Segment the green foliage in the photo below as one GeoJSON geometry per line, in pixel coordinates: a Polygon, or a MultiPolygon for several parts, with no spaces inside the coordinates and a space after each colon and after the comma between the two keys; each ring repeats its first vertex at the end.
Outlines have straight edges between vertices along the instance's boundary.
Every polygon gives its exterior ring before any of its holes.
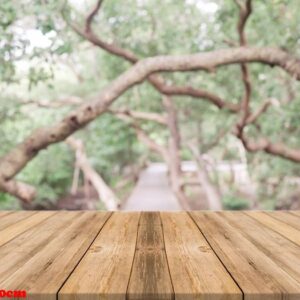
{"type": "MultiPolygon", "coordinates": [[[[62,9],[66,18],[84,29],[84,17],[95,4],[95,0],[81,1],[2,0],[0,4],[0,90],[0,156],[19,143],[34,129],[54,124],[75,106],[71,105],[54,108],[40,107],[33,102],[53,103],[76,96],[84,101],[96,97],[99,91],[128,68],[130,64],[124,60],[92,46],[73,31],[62,16],[62,9]]],[[[92,24],[94,31],[106,41],[115,43],[134,52],[140,58],[162,54],[183,54],[229,47],[228,43],[237,43],[236,25],[238,18],[238,10],[234,0],[170,0],[162,1],[112,0],[103,2],[102,8],[92,24]]],[[[300,147],[299,116],[300,109],[299,94],[299,84],[278,69],[253,63],[250,67],[252,87],[251,108],[255,111],[265,99],[277,99],[278,105],[273,105],[259,120],[259,131],[255,125],[247,129],[247,135],[257,139],[261,133],[274,141],[282,141],[295,148],[300,147]]],[[[109,114],[105,114],[76,135],[83,140],[91,162],[110,184],[114,185],[121,172],[127,165],[136,163],[147,149],[138,142],[133,131],[128,125],[109,114]]],[[[299,0],[273,0],[267,1],[253,0],[253,11],[246,28],[249,44],[257,46],[279,46],[299,56],[300,26],[299,0]]],[[[74,154],[65,144],[51,146],[41,153],[19,174],[18,178],[39,187],[38,201],[53,201],[68,192],[72,179],[74,154]]],[[[204,152],[208,151],[208,146],[214,143],[216,136],[223,130],[230,132],[238,117],[225,110],[220,110],[205,101],[177,96],[174,102],[179,112],[181,133],[184,139],[196,138],[204,152]]],[[[201,88],[212,92],[229,102],[239,103],[243,95],[240,67],[234,64],[211,73],[194,72],[163,74],[168,82],[201,88]]],[[[275,191],[267,192],[265,178],[300,177],[299,165],[261,153],[247,155],[251,177],[258,186],[258,193],[261,199],[271,199],[270,203],[275,203],[274,198],[289,187],[287,183],[280,184],[275,191]]],[[[132,88],[118,99],[113,107],[161,113],[163,109],[160,95],[148,82],[132,88]]],[[[236,139],[225,135],[209,153],[217,160],[240,160],[236,139]]],[[[152,122],[143,122],[141,126],[159,143],[166,144],[168,133],[163,127],[152,122]]],[[[233,194],[224,196],[224,205],[229,209],[241,209],[247,207],[244,201],[233,194]]],[[[17,202],[9,196],[0,194],[0,204],[15,207],[17,202]]],[[[181,156],[185,159],[191,159],[190,153],[184,145],[181,156]]]]}
{"type": "Polygon", "coordinates": [[[13,197],[4,193],[0,192],[0,210],[17,210],[21,209],[20,202],[18,201],[13,197]]]}
{"type": "Polygon", "coordinates": [[[18,175],[18,179],[29,182],[38,188],[37,201],[44,201],[42,200],[54,201],[66,193],[66,191],[71,184],[73,169],[73,157],[69,148],[64,144],[57,144],[40,153],[38,157],[31,161],[27,167],[18,175]]]}
{"type": "Polygon", "coordinates": [[[35,86],[41,81],[45,82],[46,81],[49,79],[53,78],[53,74],[49,74],[44,68],[32,68],[32,66],[29,70],[28,78],[29,80],[29,88],[30,90],[35,86]]]}
{"type": "Polygon", "coordinates": [[[232,194],[228,194],[223,196],[222,201],[225,209],[228,210],[244,210],[248,208],[249,208],[249,204],[247,200],[236,196],[232,194]]]}
{"type": "Polygon", "coordinates": [[[94,167],[109,183],[114,181],[114,176],[118,176],[124,167],[136,161],[140,154],[137,148],[135,135],[132,129],[125,124],[124,122],[109,114],[107,114],[98,119],[89,126],[88,129],[77,135],[85,142],[86,151],[91,158],[90,161],[94,167]]]}

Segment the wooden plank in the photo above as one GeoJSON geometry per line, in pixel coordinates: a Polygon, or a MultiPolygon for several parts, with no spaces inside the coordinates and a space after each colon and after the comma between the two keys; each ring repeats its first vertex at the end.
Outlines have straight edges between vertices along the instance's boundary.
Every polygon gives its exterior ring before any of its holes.
{"type": "Polygon", "coordinates": [[[146,212],[142,212],[139,222],[139,230],[136,247],[137,250],[141,249],[142,250],[164,250],[164,239],[162,229],[162,225],[159,212],[155,213],[156,214],[146,212]]]}
{"type": "Polygon", "coordinates": [[[164,247],[164,240],[161,222],[159,213],[151,213],[143,212],[141,216],[138,229],[137,245],[127,295],[127,299],[133,300],[138,300],[142,299],[153,300],[173,299],[173,290],[164,247]]]}
{"type": "Polygon", "coordinates": [[[298,230],[300,230],[300,219],[298,216],[286,211],[273,211],[271,212],[267,212],[267,213],[269,216],[274,218],[291,226],[298,230]]]}
{"type": "Polygon", "coordinates": [[[141,212],[141,217],[139,223],[140,225],[145,224],[149,226],[161,225],[161,221],[160,214],[157,212],[141,212]]]}
{"type": "MultiPolygon", "coordinates": [[[[18,211],[12,212],[12,211],[10,212],[4,212],[3,215],[1,211],[0,222],[0,232],[5,228],[16,223],[21,220],[29,217],[38,212],[28,211],[18,211]]],[[[1,233],[0,235],[1,237],[1,233]]]]}
{"type": "Polygon", "coordinates": [[[1,265],[0,266],[0,284],[1,288],[9,290],[26,290],[29,299],[35,299],[52,300],[56,299],[58,291],[76,266],[78,262],[87,250],[103,225],[111,214],[107,213],[86,212],[60,212],[47,219],[41,224],[24,233],[17,238],[0,248],[1,265]]]}
{"type": "MultiPolygon", "coordinates": [[[[247,215],[243,215],[239,212],[223,212],[219,214],[226,220],[237,230],[256,246],[259,250],[266,254],[274,262],[293,277],[296,281],[300,282],[300,247],[296,245],[292,242],[279,234],[260,224],[257,220],[255,220],[247,215]],[[284,255],[282,254],[284,249],[284,255]]],[[[288,213],[284,213],[285,216],[288,213]]]]}
{"type": "Polygon", "coordinates": [[[87,299],[91,300],[96,299],[126,299],[126,293],[134,257],[140,213],[114,213],[108,221],[86,254],[63,287],[59,293],[58,298],[63,300],[68,299],[87,299]]]}
{"type": "MultiPolygon", "coordinates": [[[[241,233],[218,213],[209,213],[191,212],[190,214],[197,224],[199,228],[203,233],[210,244],[227,269],[243,291],[245,300],[277,300],[279,299],[292,300],[300,299],[300,283],[289,274],[279,267],[269,256],[264,253],[254,244],[241,233]]],[[[239,214],[240,219],[239,222],[244,222],[243,214],[239,214]]]]}
{"type": "Polygon", "coordinates": [[[0,220],[1,222],[1,218],[5,216],[6,215],[13,213],[13,211],[0,211],[0,220]]]}
{"type": "Polygon", "coordinates": [[[289,225],[284,222],[280,221],[279,220],[272,217],[266,213],[264,212],[253,211],[251,212],[247,212],[247,214],[251,217],[255,219],[265,226],[279,233],[293,242],[299,246],[300,246],[300,231],[289,225]]]}
{"type": "Polygon", "coordinates": [[[295,215],[299,217],[300,217],[300,211],[289,211],[290,213],[295,215]]]}
{"type": "MultiPolygon", "coordinates": [[[[36,213],[32,212],[20,212],[10,215],[6,216],[9,217],[9,221],[10,225],[5,227],[4,229],[0,230],[0,246],[1,246],[13,239],[24,232],[37,225],[44,221],[46,219],[54,215],[57,212],[50,211],[40,212],[36,213]]],[[[4,223],[3,221],[2,226],[4,223]]]]}
{"type": "Polygon", "coordinates": [[[197,227],[187,213],[181,212],[179,213],[161,213],[167,258],[169,263],[169,267],[176,299],[188,300],[190,299],[229,300],[242,299],[242,294],[240,290],[217,257],[197,227]]]}

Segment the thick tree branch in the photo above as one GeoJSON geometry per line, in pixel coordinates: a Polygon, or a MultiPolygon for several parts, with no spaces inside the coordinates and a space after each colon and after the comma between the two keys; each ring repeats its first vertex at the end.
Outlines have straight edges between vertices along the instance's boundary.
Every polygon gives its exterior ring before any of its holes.
{"type": "Polygon", "coordinates": [[[245,148],[250,152],[264,151],[264,152],[290,160],[299,163],[300,161],[300,150],[298,149],[293,149],[289,147],[282,143],[272,143],[268,138],[264,137],[259,139],[255,139],[247,138],[244,133],[244,135],[240,138],[245,148]]]}
{"type": "Polygon", "coordinates": [[[107,210],[117,210],[117,205],[119,202],[119,200],[115,194],[98,173],[94,169],[89,162],[86,154],[84,148],[82,141],[74,138],[70,137],[65,141],[76,153],[77,164],[83,172],[85,176],[92,184],[96,190],[98,194],[99,198],[104,204],[107,210]]]}
{"type": "Polygon", "coordinates": [[[20,144],[13,149],[0,160],[0,177],[2,181],[7,181],[11,179],[21,170],[25,167],[27,163],[37,155],[39,151],[46,148],[50,145],[62,141],[73,133],[86,125],[105,112],[108,108],[117,98],[134,85],[140,83],[148,77],[151,73],[166,71],[170,72],[179,71],[208,70],[225,65],[246,62],[257,62],[270,65],[275,65],[280,67],[300,81],[300,63],[298,59],[281,50],[274,48],[263,48],[241,47],[240,48],[226,49],[197,54],[177,56],[160,56],[146,59],[137,63],[121,75],[110,84],[100,93],[96,99],[87,102],[67,115],[66,117],[56,124],[46,128],[42,128],[35,131],[20,144]]]}
{"type": "Polygon", "coordinates": [[[197,164],[197,172],[198,178],[205,192],[207,198],[208,204],[210,210],[221,210],[223,209],[222,204],[220,191],[215,187],[210,178],[204,161],[199,151],[196,146],[191,143],[188,146],[197,164]]]}
{"type": "Polygon", "coordinates": [[[170,184],[173,192],[179,201],[182,207],[186,210],[190,209],[189,203],[187,198],[184,192],[184,187],[182,183],[182,178],[181,159],[180,155],[181,143],[181,137],[179,128],[178,123],[177,111],[173,101],[169,96],[163,96],[163,105],[167,113],[167,126],[169,130],[170,134],[168,141],[168,156],[166,160],[167,165],[168,165],[170,184]]]}
{"type": "Polygon", "coordinates": [[[162,77],[155,75],[156,76],[151,75],[151,82],[162,94],[172,96],[189,96],[195,98],[201,98],[216,106],[220,109],[227,109],[231,112],[237,113],[240,109],[240,105],[228,102],[227,102],[217,95],[206,90],[200,89],[196,89],[190,86],[182,86],[168,85],[164,83],[162,77]]]}
{"type": "MultiPolygon", "coordinates": [[[[151,84],[160,92],[163,94],[176,96],[180,95],[184,95],[196,98],[201,98],[206,100],[217,106],[219,109],[225,108],[232,112],[238,112],[240,108],[240,105],[229,103],[223,100],[218,96],[210,92],[188,86],[179,87],[174,85],[167,85],[162,77],[157,74],[155,75],[150,75],[148,79],[151,84]]],[[[93,33],[91,29],[91,21],[98,11],[100,7],[99,0],[92,12],[94,13],[89,14],[86,20],[86,24],[89,24],[88,30],[83,31],[79,28],[66,20],[71,27],[81,36],[95,45],[107,51],[112,54],[122,58],[132,63],[138,62],[139,58],[132,52],[122,48],[115,44],[111,44],[107,43],[93,33]],[[90,18],[91,14],[92,18],[90,18]]],[[[241,45],[246,45],[246,40],[244,32],[244,28],[248,18],[250,16],[252,9],[251,4],[251,0],[246,0],[246,5],[243,5],[240,1],[236,1],[240,8],[240,15],[238,27],[241,45]]],[[[250,93],[249,78],[246,71],[244,74],[245,87],[249,95],[245,97],[244,106],[246,106],[246,102],[250,97],[250,93]]],[[[245,120],[247,117],[245,113],[245,120]]]]}
{"type": "Polygon", "coordinates": [[[169,146],[173,149],[177,149],[175,151],[179,152],[180,147],[181,143],[181,139],[178,125],[177,116],[177,112],[175,107],[171,98],[167,96],[163,96],[163,105],[167,113],[167,124],[170,131],[170,135],[171,139],[170,143],[173,145],[169,146]]]}
{"type": "MultiPolygon", "coordinates": [[[[245,127],[249,124],[256,122],[259,116],[264,113],[271,104],[271,101],[267,100],[257,111],[251,114],[249,105],[251,96],[251,85],[250,81],[249,70],[246,63],[242,63],[241,66],[242,74],[245,90],[244,98],[242,104],[242,111],[243,113],[241,119],[238,124],[237,129],[236,135],[242,142],[245,148],[250,152],[263,151],[270,154],[288,159],[296,162],[300,162],[300,150],[292,149],[281,143],[273,143],[267,138],[262,138],[257,141],[255,141],[246,137],[244,131],[245,127]]],[[[251,0],[245,0],[245,2],[237,0],[236,1],[240,9],[240,13],[239,20],[237,27],[238,32],[239,36],[240,46],[247,46],[247,41],[245,33],[245,29],[246,23],[252,11],[252,4],[251,0]]],[[[297,64],[299,67],[299,61],[297,64]]]]}
{"type": "MultiPolygon", "coordinates": [[[[174,85],[170,85],[166,84],[164,79],[160,75],[156,74],[154,75],[150,75],[148,79],[151,84],[161,93],[166,95],[170,95],[177,96],[184,95],[196,98],[201,98],[208,101],[216,106],[221,109],[226,108],[232,112],[236,112],[239,110],[239,106],[231,103],[227,103],[218,96],[210,92],[201,89],[197,89],[187,86],[179,87],[174,85]]],[[[95,7],[90,14],[86,17],[86,26],[84,31],[76,25],[69,22],[67,18],[65,18],[66,21],[76,33],[96,46],[114,55],[122,58],[133,64],[138,62],[139,58],[131,51],[122,48],[116,44],[112,44],[108,43],[103,40],[92,31],[91,24],[93,19],[99,10],[101,5],[102,1],[98,1],[95,7]]]]}
{"type": "Polygon", "coordinates": [[[273,104],[279,102],[274,99],[270,99],[266,100],[258,110],[250,115],[246,121],[246,123],[243,127],[242,133],[239,131],[235,132],[235,135],[240,139],[244,146],[247,151],[252,152],[264,151],[265,152],[272,155],[281,157],[295,162],[300,162],[300,149],[293,149],[282,143],[274,143],[266,137],[262,137],[257,139],[249,138],[246,135],[244,131],[245,127],[250,124],[254,124],[263,113],[273,104]]]}
{"type": "Polygon", "coordinates": [[[190,209],[188,202],[183,190],[183,185],[181,179],[181,174],[180,145],[180,135],[177,120],[177,113],[172,101],[167,95],[162,101],[167,113],[167,117],[156,114],[145,115],[145,113],[142,114],[135,112],[124,113],[116,110],[110,110],[110,112],[127,121],[131,121],[131,125],[134,129],[139,140],[151,150],[159,154],[164,160],[168,166],[170,183],[172,189],[177,198],[184,209],[190,209]],[[149,136],[135,121],[137,119],[141,119],[140,118],[153,121],[168,127],[170,132],[170,136],[168,142],[168,147],[161,146],[153,140],[149,136]],[[161,118],[163,118],[163,123],[161,122],[161,118]]]}
{"type": "Polygon", "coordinates": [[[6,192],[7,193],[13,196],[26,203],[29,203],[34,200],[34,199],[36,195],[36,189],[32,186],[22,182],[20,182],[13,180],[8,180],[8,181],[1,179],[0,182],[0,191],[6,192]]]}

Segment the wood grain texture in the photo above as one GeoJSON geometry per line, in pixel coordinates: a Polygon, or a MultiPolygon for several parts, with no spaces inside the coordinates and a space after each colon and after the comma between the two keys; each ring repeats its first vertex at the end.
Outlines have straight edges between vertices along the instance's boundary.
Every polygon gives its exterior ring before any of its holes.
{"type": "Polygon", "coordinates": [[[240,212],[223,212],[219,214],[234,227],[236,231],[238,231],[244,236],[260,250],[275,262],[280,268],[284,270],[289,274],[296,280],[300,283],[300,248],[292,242],[274,231],[262,225],[257,221],[245,214],[244,215],[240,212]],[[283,253],[283,248],[284,250],[284,256],[283,253]]]}
{"type": "Polygon", "coordinates": [[[0,247],[6,243],[16,237],[20,234],[30,229],[31,228],[36,226],[46,219],[50,217],[56,213],[50,211],[48,212],[24,212],[9,214],[5,220],[0,221],[4,227],[0,232],[0,247]]]}
{"type": "Polygon", "coordinates": [[[88,248],[109,216],[109,213],[75,212],[59,212],[47,219],[38,227],[34,227],[10,242],[0,248],[0,256],[3,263],[0,267],[0,286],[5,289],[12,290],[26,290],[29,299],[41,299],[46,300],[51,299],[56,299],[59,290],[88,248]]]}
{"type": "MultiPolygon", "coordinates": [[[[293,300],[300,299],[300,283],[293,277],[289,273],[285,271],[275,262],[250,240],[246,237],[223,217],[220,213],[209,213],[191,212],[190,214],[197,224],[216,253],[240,287],[243,291],[245,300],[269,300],[286,299],[293,300]]],[[[239,214],[239,223],[244,222],[243,214],[239,214]]]]}
{"type": "Polygon", "coordinates": [[[286,211],[277,211],[273,212],[269,212],[267,213],[269,216],[274,218],[291,226],[298,230],[300,230],[300,220],[299,216],[298,216],[286,211]]]}
{"type": "Polygon", "coordinates": [[[166,252],[176,300],[179,299],[185,300],[189,299],[222,300],[231,300],[242,299],[242,294],[238,287],[227,272],[188,214],[184,212],[178,213],[161,213],[165,242],[166,252]]]}
{"type": "Polygon", "coordinates": [[[146,299],[151,300],[173,299],[173,290],[166,257],[164,245],[164,239],[162,230],[162,226],[159,213],[151,213],[143,212],[141,216],[138,229],[138,233],[136,249],[131,276],[127,293],[127,299],[134,300],[146,299]]]}
{"type": "Polygon", "coordinates": [[[291,211],[288,213],[290,213],[299,217],[300,217],[300,211],[291,211]]]}
{"type": "Polygon", "coordinates": [[[0,220],[1,222],[1,218],[5,216],[6,215],[13,213],[13,211],[0,211],[0,220]]]}
{"type": "Polygon", "coordinates": [[[141,216],[139,223],[140,225],[145,224],[149,226],[161,225],[161,220],[159,212],[143,212],[142,211],[141,216]]]}
{"type": "Polygon", "coordinates": [[[15,290],[27,290],[29,300],[96,300],[108,299],[115,300],[160,299],[193,300],[300,300],[300,255],[299,236],[300,212],[187,212],[169,213],[148,212],[124,213],[80,212],[0,212],[0,289],[15,290]]]}
{"type": "Polygon", "coordinates": [[[20,220],[27,218],[36,213],[37,212],[27,211],[6,212],[8,211],[4,212],[0,212],[0,231],[1,231],[5,228],[16,223],[20,220]]]}
{"type": "Polygon", "coordinates": [[[265,212],[260,212],[257,211],[253,212],[247,212],[248,215],[253,218],[260,222],[263,225],[278,233],[287,238],[299,246],[300,246],[300,231],[295,228],[292,226],[269,215],[265,212]]]}
{"type": "Polygon", "coordinates": [[[133,262],[136,244],[138,224],[141,213],[114,213],[108,221],[84,257],[70,277],[59,293],[59,299],[67,300],[76,299],[84,300],[103,299],[114,299],[112,300],[126,299],[126,294],[133,262]]]}

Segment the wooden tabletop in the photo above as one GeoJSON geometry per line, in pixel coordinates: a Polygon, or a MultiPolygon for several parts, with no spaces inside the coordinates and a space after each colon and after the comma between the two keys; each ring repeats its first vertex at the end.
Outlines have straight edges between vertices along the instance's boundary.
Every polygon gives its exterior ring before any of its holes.
{"type": "Polygon", "coordinates": [[[0,212],[0,290],[26,290],[28,299],[61,299],[65,300],[82,299],[86,300],[99,299],[152,299],[257,300],[300,300],[300,212],[201,212],[155,213],[63,212],[0,212]]]}

